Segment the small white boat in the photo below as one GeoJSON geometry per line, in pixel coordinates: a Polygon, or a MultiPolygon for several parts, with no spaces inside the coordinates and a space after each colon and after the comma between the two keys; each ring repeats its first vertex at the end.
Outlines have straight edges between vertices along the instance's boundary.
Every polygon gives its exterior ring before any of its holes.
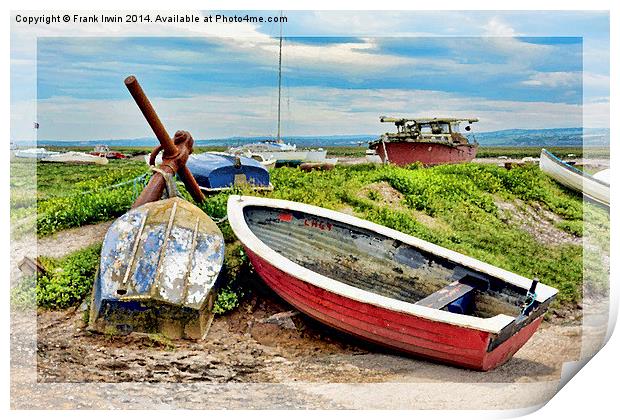
{"type": "Polygon", "coordinates": [[[307,151],[303,150],[297,150],[296,145],[269,141],[269,142],[252,143],[236,147],[229,148],[227,153],[234,155],[239,154],[246,157],[264,160],[301,160],[305,159],[307,155],[307,151]]]}
{"type": "Polygon", "coordinates": [[[246,157],[252,158],[261,162],[264,161],[270,161],[272,160],[281,162],[300,161],[305,161],[308,154],[308,150],[297,150],[295,145],[285,144],[287,143],[264,142],[266,143],[257,143],[249,144],[234,148],[229,149],[227,152],[234,155],[239,154],[246,157]]]}
{"type": "Polygon", "coordinates": [[[277,159],[264,159],[262,155],[260,154],[255,154],[248,157],[255,160],[259,162],[265,169],[269,170],[275,168],[276,160],[277,159]]]}
{"type": "Polygon", "coordinates": [[[42,159],[59,154],[59,152],[49,151],[44,148],[31,148],[27,149],[17,150],[15,153],[15,157],[20,158],[42,159]]]}
{"type": "Polygon", "coordinates": [[[370,163],[379,164],[383,163],[380,156],[378,155],[377,154],[375,150],[371,149],[367,149],[365,152],[366,160],[370,163]]]}
{"type": "Polygon", "coordinates": [[[548,175],[559,183],[569,188],[579,192],[596,201],[609,206],[610,196],[609,190],[610,186],[609,182],[591,175],[587,174],[563,161],[545,149],[542,149],[539,166],[542,172],[548,175]]]}
{"type": "Polygon", "coordinates": [[[55,163],[80,164],[97,164],[104,165],[108,163],[108,158],[100,156],[95,156],[90,154],[79,152],[70,151],[65,153],[59,153],[42,159],[42,162],[55,163]]]}
{"type": "Polygon", "coordinates": [[[327,155],[327,151],[321,148],[320,148],[316,150],[309,150],[306,157],[305,161],[307,162],[318,163],[326,163],[327,159],[326,157],[327,155]]]}
{"type": "Polygon", "coordinates": [[[265,142],[263,143],[257,143],[249,144],[234,148],[229,148],[228,153],[233,154],[239,154],[246,157],[252,158],[261,162],[273,161],[279,163],[303,162],[322,163],[326,162],[327,151],[321,148],[317,149],[303,150],[297,149],[296,145],[274,142],[265,142]]]}

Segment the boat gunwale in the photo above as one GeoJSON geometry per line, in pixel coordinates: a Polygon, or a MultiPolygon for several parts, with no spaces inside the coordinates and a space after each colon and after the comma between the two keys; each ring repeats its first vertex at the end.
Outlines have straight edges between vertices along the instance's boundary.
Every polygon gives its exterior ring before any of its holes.
{"type": "MultiPolygon", "coordinates": [[[[231,185],[231,186],[211,188],[199,186],[200,190],[209,193],[217,193],[225,191],[228,191],[237,186],[238,185],[231,185]]],[[[257,186],[251,183],[246,184],[253,190],[256,191],[266,192],[270,192],[274,190],[274,185],[270,182],[268,186],[257,186]]]]}
{"type": "Polygon", "coordinates": [[[480,143],[467,141],[467,143],[455,143],[448,140],[430,139],[431,140],[408,137],[407,138],[397,139],[388,138],[384,139],[380,138],[369,142],[369,148],[378,148],[380,144],[385,143],[387,144],[392,143],[411,143],[427,145],[441,145],[453,148],[458,148],[464,146],[471,148],[478,148],[480,143]]]}
{"type": "MultiPolygon", "coordinates": [[[[361,228],[399,241],[414,247],[447,259],[455,263],[484,273],[528,291],[532,281],[526,278],[448,249],[372,222],[343,213],[307,204],[282,200],[250,196],[230,195],[227,205],[228,219],[232,229],[243,245],[278,269],[298,279],[336,294],[368,304],[434,321],[496,334],[513,322],[516,318],[503,313],[490,318],[480,318],[468,315],[463,315],[426,307],[379,295],[341,282],[315,272],[296,263],[274,250],[258,238],[252,231],[246,222],[244,214],[244,207],[253,206],[292,211],[298,211],[311,215],[322,217],[361,228]]],[[[541,304],[554,297],[558,293],[555,288],[539,283],[536,300],[541,304]]]]}
{"type": "Polygon", "coordinates": [[[600,179],[596,178],[592,175],[585,172],[569,164],[558,157],[549,151],[543,148],[541,151],[541,156],[545,155],[544,156],[548,158],[553,162],[566,169],[572,172],[585,178],[596,182],[606,187],[610,187],[610,184],[600,179]]]}

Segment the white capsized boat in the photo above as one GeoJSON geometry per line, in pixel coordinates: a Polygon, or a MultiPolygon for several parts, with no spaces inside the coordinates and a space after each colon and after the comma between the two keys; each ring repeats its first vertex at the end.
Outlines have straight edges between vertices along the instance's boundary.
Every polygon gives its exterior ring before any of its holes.
{"type": "Polygon", "coordinates": [[[30,148],[28,149],[23,149],[15,151],[15,157],[20,158],[26,158],[41,159],[49,157],[54,155],[58,155],[60,152],[49,151],[44,148],[30,148]]]}
{"type": "Polygon", "coordinates": [[[105,157],[91,155],[86,153],[70,151],[65,153],[59,153],[42,159],[42,162],[56,163],[79,164],[97,164],[104,165],[108,163],[108,159],[105,157]]]}

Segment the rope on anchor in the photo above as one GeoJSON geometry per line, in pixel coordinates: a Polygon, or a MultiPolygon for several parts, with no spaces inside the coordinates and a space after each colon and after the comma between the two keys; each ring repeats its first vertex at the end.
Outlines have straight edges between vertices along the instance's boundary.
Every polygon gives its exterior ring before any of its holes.
{"type": "Polygon", "coordinates": [[[151,164],[150,171],[158,173],[162,175],[166,183],[166,188],[162,197],[165,198],[170,198],[179,196],[179,191],[176,184],[174,180],[174,175],[164,171],[156,166],[151,164]]]}
{"type": "MultiPolygon", "coordinates": [[[[179,190],[175,181],[175,175],[164,171],[155,165],[151,165],[150,168],[151,171],[161,174],[164,178],[166,182],[166,188],[164,194],[161,198],[170,198],[180,196],[179,190]]],[[[228,220],[228,214],[220,218],[215,218],[210,215],[205,211],[205,212],[216,224],[220,224],[228,220]]]]}
{"type": "Polygon", "coordinates": [[[223,223],[224,222],[228,220],[228,216],[226,215],[221,218],[217,219],[212,218],[213,221],[217,224],[223,223]]]}
{"type": "MultiPolygon", "coordinates": [[[[149,167],[151,171],[161,174],[164,178],[166,182],[166,189],[162,198],[170,198],[180,196],[179,190],[175,181],[175,176],[172,174],[164,171],[156,166],[153,165],[149,167]]],[[[220,224],[228,220],[228,216],[226,215],[221,218],[214,218],[209,215],[216,224],[220,224]]]]}

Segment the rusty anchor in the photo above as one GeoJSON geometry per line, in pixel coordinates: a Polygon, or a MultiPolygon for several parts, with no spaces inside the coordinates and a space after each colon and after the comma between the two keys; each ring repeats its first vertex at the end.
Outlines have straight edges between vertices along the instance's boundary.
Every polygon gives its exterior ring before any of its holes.
{"type": "MultiPolygon", "coordinates": [[[[129,91],[160,143],[151,153],[151,161],[154,162],[154,157],[163,150],[163,161],[159,168],[165,172],[173,175],[177,173],[185,185],[192,198],[198,202],[202,202],[205,198],[198,184],[189,170],[185,165],[189,156],[193,150],[193,139],[190,133],[186,131],[176,131],[173,142],[135,76],[128,76],[124,82],[129,91]]],[[[134,208],[146,203],[159,200],[164,190],[166,183],[164,176],[160,173],[155,173],[148,184],[132,206],[134,208]]]]}
{"type": "Polygon", "coordinates": [[[193,138],[188,131],[177,131],[172,140],[134,75],[125,79],[125,84],[160,143],[151,153],[152,158],[163,150],[163,163],[156,168],[150,180],[129,211],[114,222],[107,232],[102,247],[100,265],[93,288],[89,325],[91,330],[108,333],[124,334],[132,332],[160,333],[171,338],[203,339],[208,332],[212,319],[218,281],[224,258],[224,238],[216,224],[198,207],[175,195],[173,176],[177,174],[195,201],[201,202],[205,199],[191,172],[185,165],[193,149],[193,138]],[[169,198],[161,199],[165,190],[169,198]]]}

